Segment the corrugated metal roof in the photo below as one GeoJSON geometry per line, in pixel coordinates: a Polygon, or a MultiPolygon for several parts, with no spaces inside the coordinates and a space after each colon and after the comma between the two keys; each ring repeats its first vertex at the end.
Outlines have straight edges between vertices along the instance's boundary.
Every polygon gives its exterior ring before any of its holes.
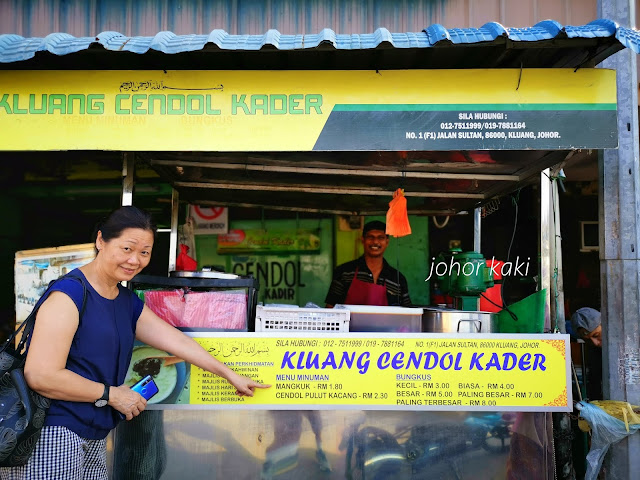
{"type": "Polygon", "coordinates": [[[553,20],[547,20],[528,28],[507,28],[496,22],[487,23],[480,28],[448,29],[439,24],[433,24],[420,32],[392,33],[382,27],[369,34],[337,34],[331,29],[324,29],[317,34],[293,35],[284,35],[276,30],[269,30],[261,35],[232,35],[223,30],[213,30],[207,35],[179,35],[166,31],[160,32],[153,36],[139,36],[129,37],[116,32],[103,32],[95,37],[75,37],[65,33],[53,33],[43,38],[36,37],[28,38],[13,34],[0,34],[0,63],[20,62],[33,58],[37,52],[49,52],[55,55],[66,55],[101,46],[108,51],[142,54],[152,51],[173,54],[211,49],[226,51],[248,51],[271,50],[291,51],[315,49],[326,47],[338,50],[361,50],[374,49],[383,45],[397,49],[433,47],[445,41],[448,45],[485,44],[506,39],[515,42],[535,42],[564,38],[615,38],[625,47],[630,48],[636,53],[640,52],[640,34],[637,30],[621,27],[611,20],[600,19],[581,26],[564,26],[553,20]]]}

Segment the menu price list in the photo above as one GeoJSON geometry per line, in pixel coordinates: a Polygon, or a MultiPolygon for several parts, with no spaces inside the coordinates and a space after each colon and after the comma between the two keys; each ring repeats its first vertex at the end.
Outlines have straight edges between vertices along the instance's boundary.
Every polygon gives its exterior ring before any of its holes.
{"type": "Polygon", "coordinates": [[[294,375],[277,375],[277,379],[286,381],[277,381],[275,384],[275,399],[294,400],[355,400],[364,396],[355,391],[345,391],[343,383],[321,382],[313,382],[297,381],[294,375]]]}
{"type": "Polygon", "coordinates": [[[513,383],[479,383],[457,382],[416,382],[412,381],[406,382],[396,382],[396,405],[463,406],[498,406],[512,403],[513,398],[519,401],[528,399],[543,400],[543,392],[532,391],[517,389],[513,383]]]}
{"type": "Polygon", "coordinates": [[[417,381],[395,381],[395,390],[387,391],[371,391],[359,392],[345,390],[343,383],[321,382],[300,382],[293,380],[275,383],[275,398],[289,401],[326,400],[338,399],[344,401],[354,400],[365,404],[370,403],[403,405],[451,406],[499,406],[505,404],[510,404],[512,399],[520,400],[533,399],[538,400],[543,399],[543,393],[534,391],[517,389],[513,383],[482,383],[417,381]]]}
{"type": "MultiPolygon", "coordinates": [[[[275,398],[289,401],[304,400],[353,400],[368,403],[392,404],[395,393],[395,405],[456,406],[500,406],[513,400],[543,400],[543,392],[517,389],[513,383],[484,383],[417,381],[395,381],[395,390],[390,393],[383,391],[358,392],[345,390],[343,383],[325,382],[303,382],[295,381],[275,382],[275,398]]],[[[192,393],[203,403],[245,402],[245,398],[237,395],[235,388],[224,379],[212,374],[204,373],[192,393]]]]}

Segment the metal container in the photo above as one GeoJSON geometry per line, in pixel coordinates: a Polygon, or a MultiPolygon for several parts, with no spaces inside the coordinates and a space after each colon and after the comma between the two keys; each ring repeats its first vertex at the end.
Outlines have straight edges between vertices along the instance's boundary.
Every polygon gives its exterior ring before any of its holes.
{"type": "Polygon", "coordinates": [[[169,276],[173,278],[193,278],[216,279],[236,279],[241,277],[236,274],[234,274],[216,271],[204,271],[173,271],[169,272],[169,276]]]}
{"type": "Polygon", "coordinates": [[[422,331],[432,333],[498,333],[497,315],[491,312],[473,311],[466,311],[437,307],[425,307],[422,319],[422,331]]]}

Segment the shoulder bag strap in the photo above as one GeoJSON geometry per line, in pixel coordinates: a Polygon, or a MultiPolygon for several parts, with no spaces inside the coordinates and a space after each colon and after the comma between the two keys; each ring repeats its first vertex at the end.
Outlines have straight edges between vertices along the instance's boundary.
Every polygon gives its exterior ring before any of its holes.
{"type": "Polygon", "coordinates": [[[81,309],[79,313],[79,317],[82,318],[86,308],[86,302],[88,293],[84,278],[80,276],[70,273],[69,273],[64,277],[72,278],[76,280],[82,285],[83,289],[83,296],[82,305],[81,309]]]}

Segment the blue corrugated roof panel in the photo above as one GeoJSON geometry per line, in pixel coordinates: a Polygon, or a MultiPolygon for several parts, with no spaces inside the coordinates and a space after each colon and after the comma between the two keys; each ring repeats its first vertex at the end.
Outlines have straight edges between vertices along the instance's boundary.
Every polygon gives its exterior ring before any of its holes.
{"type": "MultiPolygon", "coordinates": [[[[568,26],[564,27],[567,38],[584,38],[607,37],[615,36],[619,26],[613,21],[605,19],[600,19],[583,26],[568,26]]],[[[621,29],[625,31],[629,29],[621,29]]]]}
{"type": "Polygon", "coordinates": [[[500,36],[507,36],[507,31],[501,24],[494,22],[484,24],[481,28],[475,29],[476,28],[460,29],[449,29],[449,37],[454,44],[471,43],[476,43],[496,40],[500,36]]]}
{"type": "Polygon", "coordinates": [[[580,38],[615,37],[620,43],[636,52],[640,52],[640,34],[637,30],[620,27],[612,20],[600,19],[583,26],[564,26],[553,20],[546,20],[528,28],[506,28],[498,23],[490,22],[480,28],[448,29],[439,24],[431,25],[420,32],[392,33],[384,28],[379,28],[372,33],[364,34],[336,34],[332,29],[324,29],[317,34],[295,35],[284,35],[276,30],[269,30],[261,35],[232,35],[223,30],[213,30],[207,35],[178,35],[167,31],[159,32],[154,37],[142,36],[128,37],[117,32],[103,32],[94,37],[76,37],[63,33],[53,33],[43,38],[26,38],[12,34],[0,34],[0,63],[9,63],[27,60],[35,56],[36,52],[47,51],[56,55],[64,55],[88,49],[91,45],[100,45],[108,51],[121,51],[143,54],[151,50],[171,54],[203,50],[208,44],[221,50],[256,51],[263,49],[292,50],[314,49],[324,45],[339,50],[375,49],[381,45],[387,45],[396,48],[425,48],[432,47],[443,41],[453,45],[474,44],[485,42],[494,42],[499,38],[506,38],[515,42],[534,42],[561,38],[580,38]]]}
{"type": "Polygon", "coordinates": [[[640,34],[637,30],[629,29],[619,29],[616,33],[616,37],[620,42],[624,46],[631,49],[635,54],[640,53],[640,34]]]}
{"type": "Polygon", "coordinates": [[[544,21],[546,22],[541,22],[532,27],[524,28],[511,28],[507,29],[509,39],[515,41],[529,42],[543,40],[549,40],[555,38],[562,30],[562,26],[556,22],[550,21],[544,21]]]}

